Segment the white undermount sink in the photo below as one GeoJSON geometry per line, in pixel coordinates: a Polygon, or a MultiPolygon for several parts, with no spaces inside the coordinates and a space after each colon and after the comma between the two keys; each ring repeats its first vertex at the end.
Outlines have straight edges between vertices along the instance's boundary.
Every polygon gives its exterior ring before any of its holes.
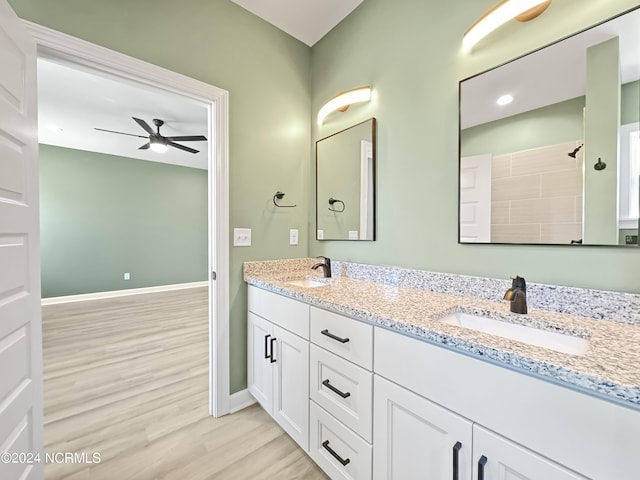
{"type": "Polygon", "coordinates": [[[460,312],[456,312],[443,317],[441,321],[448,324],[526,343],[560,352],[579,356],[584,355],[589,345],[589,340],[574,336],[506,322],[482,316],[460,312]]]}
{"type": "Polygon", "coordinates": [[[308,288],[312,288],[326,286],[329,284],[323,282],[311,279],[303,279],[297,280],[287,281],[286,284],[299,287],[308,288]]]}

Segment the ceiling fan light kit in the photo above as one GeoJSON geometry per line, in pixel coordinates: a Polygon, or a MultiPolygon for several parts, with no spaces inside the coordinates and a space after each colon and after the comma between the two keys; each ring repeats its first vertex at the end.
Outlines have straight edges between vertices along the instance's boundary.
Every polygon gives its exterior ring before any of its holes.
{"type": "Polygon", "coordinates": [[[174,143],[177,141],[183,142],[188,141],[207,141],[206,137],[201,135],[181,136],[172,136],[166,137],[160,134],[160,128],[166,123],[160,119],[153,119],[153,122],[156,127],[156,131],[153,130],[146,121],[135,117],[131,117],[137,124],[147,132],[148,136],[139,135],[98,128],[94,128],[95,130],[148,139],[147,143],[138,148],[142,150],[150,149],[158,153],[163,153],[167,151],[169,146],[191,153],[195,154],[200,151],[177,143],[174,143]]]}

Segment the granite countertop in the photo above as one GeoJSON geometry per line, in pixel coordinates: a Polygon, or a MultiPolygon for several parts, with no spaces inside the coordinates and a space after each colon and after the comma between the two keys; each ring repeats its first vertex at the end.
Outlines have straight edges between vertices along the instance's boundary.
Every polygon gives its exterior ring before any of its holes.
{"type": "Polygon", "coordinates": [[[314,276],[312,271],[301,261],[286,271],[260,268],[245,269],[245,281],[249,284],[378,326],[397,331],[461,352],[614,401],[628,407],[640,410],[640,326],[602,319],[596,319],[529,307],[528,315],[510,313],[508,301],[498,302],[472,297],[434,292],[420,288],[415,288],[341,276],[325,279],[314,276]],[[556,351],[444,323],[440,319],[452,312],[464,312],[488,316],[508,322],[571,335],[589,340],[588,350],[581,356],[556,351]],[[312,288],[292,285],[286,282],[311,277],[321,282],[326,282],[326,286],[312,288]]]}

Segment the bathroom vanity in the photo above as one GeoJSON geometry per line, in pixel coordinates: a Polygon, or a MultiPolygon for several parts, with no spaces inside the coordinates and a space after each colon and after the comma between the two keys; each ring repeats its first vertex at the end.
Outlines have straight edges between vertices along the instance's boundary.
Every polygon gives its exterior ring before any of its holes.
{"type": "MultiPolygon", "coordinates": [[[[527,478],[543,480],[636,478],[640,440],[640,351],[640,326],[634,323],[636,304],[631,305],[629,321],[599,320],[532,307],[528,315],[509,314],[506,302],[489,301],[480,280],[398,269],[365,266],[366,274],[348,275],[357,266],[333,262],[338,276],[328,279],[310,277],[307,264],[314,259],[245,263],[245,279],[248,283],[249,389],[256,399],[332,479],[394,479],[437,478],[470,479],[527,478]],[[528,337],[516,340],[447,323],[441,319],[461,311],[507,323],[582,339],[580,350],[559,351],[554,344],[544,348],[528,342],[528,337]],[[465,289],[475,295],[448,294],[454,279],[465,289]],[[615,335],[615,353],[611,353],[615,335]]],[[[500,290],[506,281],[490,287],[500,290]]]]}

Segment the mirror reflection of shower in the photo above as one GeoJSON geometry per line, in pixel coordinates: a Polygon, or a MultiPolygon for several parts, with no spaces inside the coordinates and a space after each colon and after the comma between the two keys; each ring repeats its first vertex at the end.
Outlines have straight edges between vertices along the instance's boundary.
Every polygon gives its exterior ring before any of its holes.
{"type": "Polygon", "coordinates": [[[576,156],[579,151],[583,146],[584,144],[579,145],[581,146],[576,147],[573,151],[568,153],[568,156],[574,158],[576,158],[576,156]]]}

